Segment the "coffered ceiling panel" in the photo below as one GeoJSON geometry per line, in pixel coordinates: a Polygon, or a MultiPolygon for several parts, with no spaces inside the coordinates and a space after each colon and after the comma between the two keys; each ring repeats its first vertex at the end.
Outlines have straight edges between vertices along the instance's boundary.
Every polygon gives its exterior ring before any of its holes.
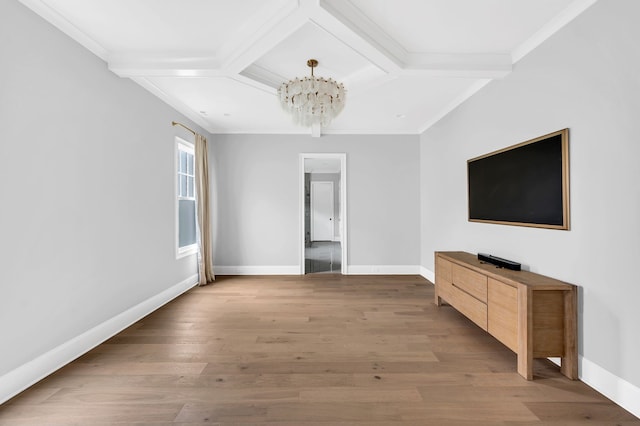
{"type": "Polygon", "coordinates": [[[424,125],[426,120],[436,116],[441,111],[443,103],[450,99],[455,99],[465,95],[476,83],[477,79],[454,78],[429,78],[409,76],[390,80],[376,87],[375,91],[362,92],[357,96],[350,99],[342,114],[336,118],[332,124],[332,132],[343,133],[365,133],[372,128],[376,131],[370,133],[418,133],[424,125]],[[384,102],[385,108],[377,107],[384,102]]]}
{"type": "Polygon", "coordinates": [[[130,78],[212,133],[312,133],[310,128],[296,126],[279,106],[276,89],[284,81],[311,74],[305,62],[312,57],[320,62],[314,74],[344,83],[347,92],[345,109],[331,124],[313,133],[417,134],[425,130],[490,81],[507,77],[516,62],[598,0],[19,0],[24,4],[105,61],[105,67],[123,78],[130,78]]]}
{"type": "MultiPolygon", "coordinates": [[[[342,81],[372,65],[369,61],[348,45],[315,23],[309,21],[296,31],[255,61],[253,65],[281,76],[278,84],[293,77],[309,75],[311,70],[306,64],[307,60],[311,58],[317,59],[319,63],[315,71],[315,75],[342,81]]],[[[382,70],[378,70],[379,77],[385,74],[382,70]]]]}
{"type": "MultiPolygon", "coordinates": [[[[178,98],[196,112],[203,120],[215,122],[217,131],[224,133],[277,133],[281,129],[289,129],[290,122],[289,118],[274,100],[274,95],[263,90],[257,90],[253,86],[227,77],[219,78],[188,78],[152,77],[147,80],[159,90],[173,98],[178,98]]],[[[284,133],[296,133],[290,130],[284,133]]]]}
{"type": "Polygon", "coordinates": [[[184,0],[174,1],[152,0],[47,0],[42,2],[110,52],[125,51],[182,52],[204,52],[215,53],[234,33],[244,31],[245,25],[259,25],[265,22],[275,10],[282,6],[283,1],[251,0],[218,1],[204,0],[184,0]]]}
{"type": "Polygon", "coordinates": [[[410,52],[468,53],[509,53],[570,5],[573,0],[433,0],[429,1],[417,0],[351,0],[352,4],[364,15],[378,25],[382,31],[395,40],[405,49],[410,52]]]}

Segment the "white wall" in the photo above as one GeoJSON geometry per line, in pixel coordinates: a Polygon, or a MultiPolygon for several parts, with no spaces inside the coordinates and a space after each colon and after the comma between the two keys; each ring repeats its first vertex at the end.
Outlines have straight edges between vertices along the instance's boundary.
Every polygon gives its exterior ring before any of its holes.
{"type": "Polygon", "coordinates": [[[600,1],[518,63],[507,78],[491,83],[421,137],[422,265],[433,271],[433,252],[437,250],[460,250],[489,253],[521,262],[533,271],[579,285],[579,353],[589,365],[593,364],[636,386],[640,386],[638,359],[640,353],[639,312],[640,288],[636,270],[640,256],[640,59],[638,53],[640,2],[629,0],[600,1]],[[570,179],[571,231],[562,231],[467,222],[466,179],[466,160],[565,127],[570,128],[570,179]]]}
{"type": "Polygon", "coordinates": [[[174,136],[180,132],[169,125],[173,119],[194,125],[130,80],[122,80],[106,69],[106,64],[15,1],[1,1],[0,56],[3,60],[0,69],[0,286],[0,383],[5,374],[181,282],[197,273],[194,256],[176,260],[174,252],[174,136]]]}
{"type": "Polygon", "coordinates": [[[299,223],[299,153],[329,152],[347,153],[348,247],[350,265],[419,265],[419,137],[412,136],[329,135],[316,139],[306,135],[213,135],[211,154],[212,175],[218,192],[214,195],[216,228],[214,262],[218,267],[249,266],[289,267],[293,271],[298,270],[300,248],[299,223]]]}

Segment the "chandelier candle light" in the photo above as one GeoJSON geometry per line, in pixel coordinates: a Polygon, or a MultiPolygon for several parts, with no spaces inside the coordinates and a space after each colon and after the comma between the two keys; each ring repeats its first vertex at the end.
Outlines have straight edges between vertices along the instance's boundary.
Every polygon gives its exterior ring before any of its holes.
{"type": "Polygon", "coordinates": [[[291,114],[295,123],[300,125],[309,127],[315,124],[326,126],[344,109],[345,91],[343,84],[330,79],[314,76],[313,70],[318,65],[318,61],[314,59],[308,59],[307,64],[311,69],[311,76],[302,79],[296,78],[282,84],[278,90],[278,95],[282,108],[291,114]]]}

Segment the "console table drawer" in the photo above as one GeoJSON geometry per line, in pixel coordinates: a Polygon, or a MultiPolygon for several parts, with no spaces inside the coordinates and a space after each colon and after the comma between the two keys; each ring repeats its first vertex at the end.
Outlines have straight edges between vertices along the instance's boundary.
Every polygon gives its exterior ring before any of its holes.
{"type": "Polygon", "coordinates": [[[455,308],[461,313],[470,319],[484,330],[487,331],[487,305],[460,289],[454,284],[450,284],[444,294],[444,298],[455,308]],[[446,298],[448,294],[449,299],[446,298]]]}
{"type": "Polygon", "coordinates": [[[452,283],[472,296],[481,301],[487,303],[487,276],[458,265],[453,263],[452,268],[452,283]]]}

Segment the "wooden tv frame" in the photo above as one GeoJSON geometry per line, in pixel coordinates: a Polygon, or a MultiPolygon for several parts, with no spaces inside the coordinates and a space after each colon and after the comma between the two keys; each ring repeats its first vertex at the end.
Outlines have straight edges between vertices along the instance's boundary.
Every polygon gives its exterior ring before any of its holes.
{"type": "Polygon", "coordinates": [[[521,143],[488,153],[468,160],[467,162],[468,220],[472,222],[488,223],[530,227],[565,230],[570,230],[569,180],[569,129],[565,128],[521,143]],[[469,181],[469,163],[509,151],[550,138],[558,136],[561,135],[562,175],[562,224],[558,225],[551,224],[524,222],[510,221],[483,219],[471,218],[470,194],[469,181]]]}

